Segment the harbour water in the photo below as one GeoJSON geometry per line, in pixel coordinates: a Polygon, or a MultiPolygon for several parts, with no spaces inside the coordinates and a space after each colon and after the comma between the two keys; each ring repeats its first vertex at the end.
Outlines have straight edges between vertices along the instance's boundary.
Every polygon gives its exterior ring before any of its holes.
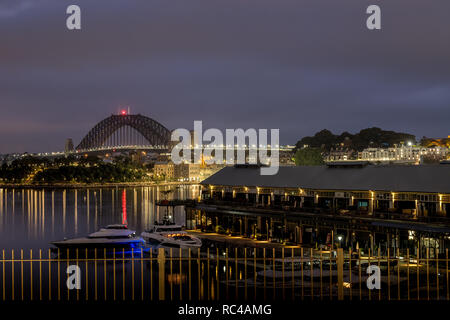
{"type": "MultiPolygon", "coordinates": [[[[164,216],[166,208],[161,208],[155,205],[156,201],[164,199],[193,199],[199,196],[199,186],[193,185],[165,186],[101,188],[58,189],[10,189],[0,188],[0,249],[8,250],[13,249],[46,249],[51,247],[49,242],[77,236],[83,236],[96,231],[101,227],[110,224],[127,223],[130,229],[136,230],[138,235],[153,222],[160,219],[164,216]]],[[[175,207],[173,214],[174,221],[179,224],[185,225],[185,213],[183,207],[175,207]]]]}

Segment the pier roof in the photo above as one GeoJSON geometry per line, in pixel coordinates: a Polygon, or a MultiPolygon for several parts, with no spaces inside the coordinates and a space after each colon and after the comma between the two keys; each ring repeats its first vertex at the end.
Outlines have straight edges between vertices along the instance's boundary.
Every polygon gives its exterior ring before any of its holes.
{"type": "Polygon", "coordinates": [[[286,188],[299,188],[325,190],[381,191],[404,192],[445,193],[450,194],[450,165],[368,165],[360,167],[301,166],[288,166],[280,167],[277,175],[261,175],[259,167],[225,167],[200,183],[205,185],[236,186],[286,188]]]}

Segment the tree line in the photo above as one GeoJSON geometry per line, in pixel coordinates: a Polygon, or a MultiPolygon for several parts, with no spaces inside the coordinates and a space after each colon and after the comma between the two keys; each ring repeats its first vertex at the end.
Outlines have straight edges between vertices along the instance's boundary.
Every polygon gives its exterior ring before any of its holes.
{"type": "Polygon", "coordinates": [[[21,159],[16,159],[10,164],[4,163],[0,169],[0,181],[7,183],[102,183],[151,181],[153,178],[149,174],[151,167],[133,162],[128,157],[118,157],[111,163],[106,163],[96,157],[90,156],[77,159],[74,157],[63,157],[54,159],[53,161],[45,158],[37,158],[29,156],[21,159]]]}

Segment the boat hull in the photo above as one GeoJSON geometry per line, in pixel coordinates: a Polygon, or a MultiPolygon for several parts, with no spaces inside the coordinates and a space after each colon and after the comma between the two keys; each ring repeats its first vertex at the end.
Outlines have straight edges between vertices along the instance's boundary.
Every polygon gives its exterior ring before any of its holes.
{"type": "Polygon", "coordinates": [[[138,249],[142,247],[144,243],[145,243],[143,239],[135,239],[115,241],[104,241],[103,239],[100,241],[94,241],[97,239],[89,239],[89,241],[83,237],[79,239],[72,239],[60,241],[51,242],[51,244],[60,249],[85,248],[89,249],[102,248],[106,248],[113,249],[111,248],[122,249],[129,249],[134,248],[138,249]]]}

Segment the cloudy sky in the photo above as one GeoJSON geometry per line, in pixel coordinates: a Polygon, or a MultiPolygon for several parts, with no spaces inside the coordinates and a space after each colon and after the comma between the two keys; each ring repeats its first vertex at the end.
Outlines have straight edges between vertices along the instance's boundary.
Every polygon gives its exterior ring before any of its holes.
{"type": "Polygon", "coordinates": [[[204,128],[280,128],[280,142],[293,144],[300,138],[325,128],[337,133],[344,131],[355,132],[370,126],[411,133],[417,136],[443,137],[450,134],[450,0],[399,0],[393,1],[363,0],[44,0],[0,0],[0,153],[48,151],[63,150],[66,137],[72,137],[75,144],[99,121],[117,111],[122,106],[131,106],[132,113],[140,113],[156,119],[170,129],[193,127],[193,120],[204,120],[204,128]],[[76,3],[82,8],[82,31],[69,31],[66,27],[66,7],[76,3]],[[382,31],[369,31],[366,27],[366,8],[371,4],[378,4],[382,10],[382,31]]]}

